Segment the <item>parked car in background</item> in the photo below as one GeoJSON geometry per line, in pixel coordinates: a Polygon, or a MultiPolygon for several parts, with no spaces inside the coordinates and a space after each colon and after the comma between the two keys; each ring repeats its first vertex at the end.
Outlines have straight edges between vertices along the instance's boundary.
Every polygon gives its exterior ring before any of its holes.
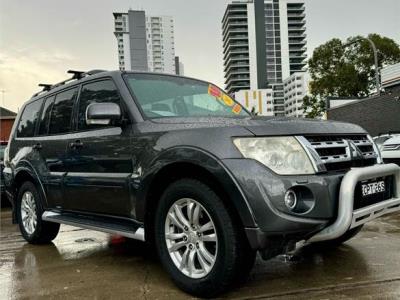
{"type": "Polygon", "coordinates": [[[400,133],[389,133],[387,134],[382,134],[374,138],[374,140],[381,152],[382,158],[385,163],[394,163],[398,165],[400,165],[400,133]]]}
{"type": "MultiPolygon", "coordinates": [[[[23,106],[14,125],[5,157],[4,173],[9,197],[13,204],[13,218],[19,225],[23,237],[32,244],[46,243],[56,238],[61,223],[117,234],[147,242],[156,247],[161,262],[175,283],[186,292],[203,297],[213,297],[227,290],[245,278],[252,268],[257,251],[265,260],[294,249],[299,241],[336,246],[355,236],[365,223],[383,215],[400,210],[400,167],[394,164],[383,164],[378,149],[368,134],[360,127],[349,123],[254,116],[223,91],[211,83],[179,76],[152,73],[91,71],[86,73],[73,71],[73,78],[55,85],[44,85],[44,91],[37,94],[23,106]]],[[[388,246],[374,244],[377,250],[388,246]]]]}
{"type": "Polygon", "coordinates": [[[1,203],[1,207],[9,205],[6,194],[5,193],[5,187],[3,175],[4,162],[3,164],[4,157],[4,153],[7,146],[7,142],[5,141],[0,141],[0,191],[1,203]]]}

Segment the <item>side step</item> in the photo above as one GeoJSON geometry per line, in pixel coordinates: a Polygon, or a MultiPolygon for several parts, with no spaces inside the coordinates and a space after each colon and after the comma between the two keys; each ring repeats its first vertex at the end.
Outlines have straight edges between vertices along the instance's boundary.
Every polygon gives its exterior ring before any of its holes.
{"type": "Polygon", "coordinates": [[[96,216],[70,213],[65,212],[61,213],[62,212],[45,211],[42,216],[42,220],[52,222],[69,225],[92,230],[104,232],[112,234],[116,234],[141,241],[145,241],[144,228],[141,226],[131,221],[109,218],[100,217],[96,216]]]}

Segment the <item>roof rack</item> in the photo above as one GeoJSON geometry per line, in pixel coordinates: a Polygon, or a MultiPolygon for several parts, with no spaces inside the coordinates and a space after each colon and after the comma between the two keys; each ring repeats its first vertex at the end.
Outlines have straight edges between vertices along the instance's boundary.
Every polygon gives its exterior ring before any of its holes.
{"type": "Polygon", "coordinates": [[[103,70],[95,69],[86,72],[82,71],[70,70],[67,71],[68,74],[73,74],[73,76],[72,77],[58,83],[51,85],[53,84],[39,84],[40,87],[43,87],[43,89],[32,96],[32,98],[35,97],[44,92],[47,92],[53,89],[66,84],[67,83],[74,80],[79,80],[85,77],[93,75],[104,72],[107,70],[103,70]]]}

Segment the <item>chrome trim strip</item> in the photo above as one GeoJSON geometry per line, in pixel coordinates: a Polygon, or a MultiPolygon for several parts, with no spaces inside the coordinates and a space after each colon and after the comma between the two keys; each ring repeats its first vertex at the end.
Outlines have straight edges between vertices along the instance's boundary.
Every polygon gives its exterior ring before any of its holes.
{"type": "Polygon", "coordinates": [[[380,151],[378,147],[373,139],[370,135],[367,135],[368,140],[372,143],[374,151],[375,151],[377,158],[377,162],[378,164],[382,164],[383,162],[382,156],[380,151]]]}
{"type": "Polygon", "coordinates": [[[357,224],[357,219],[361,216],[368,216],[366,222],[374,219],[384,214],[395,211],[400,210],[400,207],[393,207],[400,199],[400,167],[395,164],[376,164],[378,165],[360,168],[354,168],[344,175],[340,188],[338,206],[338,214],[337,218],[333,224],[325,228],[307,240],[310,242],[318,242],[326,240],[331,240],[339,237],[351,228],[352,225],[357,224]],[[353,212],[354,195],[354,191],[357,183],[360,181],[383,176],[388,176],[395,175],[394,190],[394,198],[382,202],[377,205],[370,206],[354,211],[353,212]]]}
{"type": "Polygon", "coordinates": [[[54,212],[49,211],[45,211],[42,216],[42,220],[56,223],[69,225],[81,228],[97,231],[106,232],[104,233],[116,234],[130,238],[142,241],[145,241],[145,233],[144,228],[141,227],[136,230],[136,232],[130,232],[108,229],[110,228],[99,227],[91,225],[83,224],[77,222],[69,221],[54,219],[54,217],[61,216],[61,214],[54,212]]]}
{"type": "Polygon", "coordinates": [[[303,148],[307,154],[310,160],[313,165],[315,172],[325,172],[326,168],[318,153],[317,153],[315,149],[307,139],[303,136],[295,136],[296,139],[300,144],[303,148]]]}

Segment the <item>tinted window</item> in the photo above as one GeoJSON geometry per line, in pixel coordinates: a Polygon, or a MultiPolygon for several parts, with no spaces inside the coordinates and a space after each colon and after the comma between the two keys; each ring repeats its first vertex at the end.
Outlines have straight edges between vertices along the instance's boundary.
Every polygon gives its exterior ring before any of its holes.
{"type": "Polygon", "coordinates": [[[109,103],[111,102],[120,105],[120,99],[119,94],[115,85],[111,80],[105,80],[83,85],[81,92],[79,103],[78,129],[96,128],[96,125],[86,125],[86,107],[92,103],[109,103]]]}
{"type": "Polygon", "coordinates": [[[42,112],[41,118],[39,126],[39,135],[44,135],[48,133],[49,124],[50,120],[50,116],[51,112],[54,102],[55,96],[51,96],[46,99],[45,102],[42,112]]]}
{"type": "Polygon", "coordinates": [[[30,137],[34,136],[35,128],[39,115],[40,108],[43,101],[44,100],[40,99],[27,105],[26,106],[24,110],[20,119],[17,131],[17,136],[20,137],[30,137]]]}
{"type": "Polygon", "coordinates": [[[56,95],[55,101],[51,111],[51,115],[49,127],[49,133],[54,134],[65,133],[71,130],[71,121],[73,104],[77,94],[77,87],[60,93],[56,95]]]}

